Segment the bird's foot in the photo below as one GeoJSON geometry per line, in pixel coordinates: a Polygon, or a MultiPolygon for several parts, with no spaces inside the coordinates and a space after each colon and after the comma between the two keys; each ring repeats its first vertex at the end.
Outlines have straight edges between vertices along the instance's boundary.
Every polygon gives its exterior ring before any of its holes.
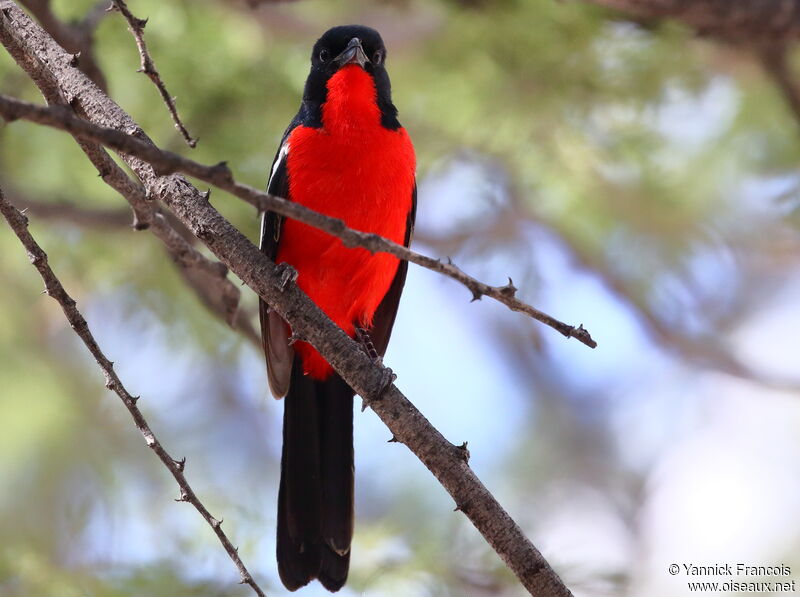
{"type": "Polygon", "coordinates": [[[275,283],[275,285],[282,293],[288,284],[297,280],[298,274],[297,270],[287,263],[281,263],[276,265],[276,271],[278,278],[275,283]]]}
{"type": "Polygon", "coordinates": [[[378,388],[374,393],[374,397],[370,399],[362,398],[362,413],[370,403],[375,400],[379,400],[397,378],[391,368],[383,366],[383,360],[377,351],[368,333],[364,328],[356,327],[356,337],[361,344],[363,349],[372,362],[381,367],[381,377],[378,383],[378,388]]]}
{"type": "Polygon", "coordinates": [[[388,367],[382,367],[381,372],[381,377],[378,383],[378,387],[370,398],[364,397],[362,395],[362,405],[361,409],[362,413],[371,404],[381,399],[386,392],[397,378],[397,375],[388,367]]]}
{"type": "Polygon", "coordinates": [[[373,343],[367,330],[363,328],[357,327],[355,329],[356,336],[366,354],[371,360],[377,364],[382,365],[382,358],[378,353],[373,343]]]}

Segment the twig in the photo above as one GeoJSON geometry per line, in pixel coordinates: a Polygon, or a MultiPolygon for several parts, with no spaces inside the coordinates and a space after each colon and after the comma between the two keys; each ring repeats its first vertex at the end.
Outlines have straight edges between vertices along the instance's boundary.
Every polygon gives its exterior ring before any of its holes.
{"type": "Polygon", "coordinates": [[[593,349],[597,345],[583,325],[575,327],[562,322],[516,298],[516,289],[511,280],[504,286],[490,286],[468,275],[449,260],[445,262],[420,254],[380,236],[347,228],[342,220],[329,217],[300,205],[255,189],[249,186],[235,181],[228,166],[223,162],[214,166],[203,165],[172,152],[161,150],[154,145],[137,137],[114,129],[101,127],[78,117],[62,107],[43,107],[0,95],[0,114],[9,119],[21,118],[67,131],[81,138],[101,143],[118,151],[135,156],[150,163],[160,176],[179,171],[228,191],[262,210],[270,210],[318,228],[342,239],[347,247],[362,247],[372,252],[384,252],[455,279],[472,292],[472,301],[487,295],[515,311],[521,312],[553,328],[567,337],[573,337],[593,349]]]}
{"type": "Polygon", "coordinates": [[[259,597],[266,595],[253,578],[242,561],[237,550],[221,527],[222,520],[214,518],[193,491],[184,474],[185,460],[175,460],[166,451],[153,432],[137,405],[139,397],[131,395],[124,386],[113,368],[113,364],[103,353],[89,329],[86,321],[77,308],[75,300],[70,297],[48,263],[47,255],[37,243],[28,230],[28,219],[14,207],[6,201],[0,188],[0,211],[27,251],[30,260],[41,276],[45,284],[45,292],[60,304],[65,315],[71,326],[92,355],[104,374],[106,387],[118,395],[129,412],[137,428],[143,436],[147,444],[172,474],[180,489],[179,501],[191,503],[211,527],[240,573],[242,584],[248,584],[259,597]]]}
{"type": "Polygon", "coordinates": [[[70,223],[85,228],[99,230],[105,232],[115,232],[122,229],[129,229],[131,223],[129,210],[118,208],[89,208],[81,207],[73,203],[63,201],[47,202],[22,196],[15,192],[7,192],[12,202],[25,212],[36,216],[44,220],[70,223]]]}
{"type": "MultiPolygon", "coordinates": [[[[359,346],[337,326],[293,283],[279,289],[279,274],[275,264],[214,209],[205,195],[179,175],[158,176],[150,164],[132,155],[119,154],[143,182],[151,197],[163,201],[182,222],[223,262],[292,326],[293,331],[311,343],[353,389],[363,396],[399,442],[403,443],[421,460],[453,498],[458,506],[531,594],[541,597],[564,597],[572,595],[547,561],[472,471],[459,448],[446,440],[393,384],[386,387],[384,369],[368,357],[359,346]]],[[[92,122],[124,131],[138,131],[142,139],[149,140],[128,114],[95,87],[70,64],[63,51],[10,0],[0,0],[0,41],[43,92],[56,90],[82,109],[92,122]]]]}
{"type": "Polygon", "coordinates": [[[168,92],[149,52],[144,37],[144,29],[149,19],[139,19],[130,12],[124,0],[111,0],[115,8],[121,12],[129,25],[129,29],[133,35],[140,55],[141,65],[138,71],[147,75],[157,88],[170,113],[175,126],[180,132],[187,144],[192,148],[196,147],[197,139],[191,137],[189,133],[178,114],[174,99],[168,92]]]}

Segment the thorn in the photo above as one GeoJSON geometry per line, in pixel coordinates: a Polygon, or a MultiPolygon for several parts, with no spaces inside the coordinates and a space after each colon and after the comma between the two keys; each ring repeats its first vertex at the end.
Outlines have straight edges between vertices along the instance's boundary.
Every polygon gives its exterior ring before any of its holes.
{"type": "Polygon", "coordinates": [[[282,292],[286,289],[287,285],[296,281],[298,276],[297,270],[287,263],[277,264],[274,271],[277,273],[278,279],[274,284],[276,288],[282,292]]]}
{"type": "Polygon", "coordinates": [[[209,188],[204,192],[200,192],[201,197],[205,200],[208,202],[211,194],[211,189],[209,188]]]}
{"type": "Polygon", "coordinates": [[[186,462],[186,458],[184,456],[183,458],[179,460],[175,460],[173,459],[174,464],[175,464],[177,469],[182,472],[184,471],[186,462]]]}
{"type": "Polygon", "coordinates": [[[230,182],[233,178],[232,173],[228,165],[227,161],[222,161],[211,168],[215,171],[215,175],[218,171],[226,182],[230,182]]]}
{"type": "Polygon", "coordinates": [[[81,54],[80,50],[79,52],[72,54],[69,63],[70,66],[77,67],[79,64],[79,59],[81,55],[81,54]]]}
{"type": "Polygon", "coordinates": [[[225,519],[218,519],[220,520],[214,519],[212,516],[211,526],[215,529],[219,529],[222,524],[224,520],[225,519]]]}
{"type": "Polygon", "coordinates": [[[499,292],[504,295],[511,297],[514,297],[518,289],[514,285],[512,280],[509,276],[508,280],[508,284],[504,286],[498,288],[499,292]]]}
{"type": "Polygon", "coordinates": [[[472,288],[470,288],[470,290],[472,294],[472,298],[469,302],[473,302],[481,300],[483,293],[479,291],[472,288]]]}
{"type": "Polygon", "coordinates": [[[388,441],[387,439],[387,443],[397,443],[400,441],[393,435],[388,441]]]}
{"type": "Polygon", "coordinates": [[[176,503],[177,502],[187,502],[189,501],[188,497],[188,493],[182,488],[181,489],[181,493],[179,498],[175,498],[176,503]]]}
{"type": "Polygon", "coordinates": [[[452,266],[453,264],[453,262],[450,256],[446,256],[447,264],[448,265],[452,266]]]}
{"type": "Polygon", "coordinates": [[[136,405],[139,400],[140,400],[141,396],[137,395],[138,396],[131,396],[129,397],[132,404],[136,405]]]}
{"type": "Polygon", "coordinates": [[[142,19],[134,17],[132,20],[134,24],[134,26],[141,30],[143,30],[147,24],[149,20],[149,18],[142,19]]]}
{"type": "Polygon", "coordinates": [[[294,332],[293,332],[291,336],[289,337],[288,342],[289,346],[293,346],[296,342],[300,341],[304,341],[303,337],[294,332]]]}
{"type": "Polygon", "coordinates": [[[453,510],[453,512],[463,511],[460,505],[457,504],[453,510]]]}

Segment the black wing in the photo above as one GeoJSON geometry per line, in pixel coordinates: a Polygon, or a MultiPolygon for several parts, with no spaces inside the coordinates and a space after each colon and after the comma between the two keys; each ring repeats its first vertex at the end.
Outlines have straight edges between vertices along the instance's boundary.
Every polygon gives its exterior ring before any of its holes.
{"type": "MultiPolygon", "coordinates": [[[[259,300],[259,309],[263,347],[266,359],[269,384],[275,398],[280,398],[286,395],[289,387],[294,351],[288,341],[288,324],[262,300],[259,300]]],[[[299,117],[295,119],[284,134],[280,147],[273,162],[270,178],[267,189],[269,194],[289,199],[289,189],[288,172],[286,164],[289,149],[288,138],[290,133],[299,123],[299,117]]],[[[274,261],[277,255],[283,221],[282,217],[274,212],[266,211],[262,217],[260,240],[260,250],[274,261]]]]}
{"type": "MultiPolygon", "coordinates": [[[[401,260],[395,276],[389,289],[377,309],[373,319],[373,325],[370,331],[370,337],[378,353],[383,356],[387,348],[396,316],[400,299],[405,282],[408,266],[408,261],[401,260]]],[[[412,238],[415,221],[417,201],[417,189],[415,184],[412,191],[412,205],[407,218],[406,232],[404,241],[404,245],[408,247],[412,238]]]]}

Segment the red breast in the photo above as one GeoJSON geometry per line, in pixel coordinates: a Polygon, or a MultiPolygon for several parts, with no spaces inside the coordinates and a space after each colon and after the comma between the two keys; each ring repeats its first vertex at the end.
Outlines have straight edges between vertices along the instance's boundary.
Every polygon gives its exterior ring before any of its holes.
{"type": "MultiPolygon", "coordinates": [[[[409,136],[404,129],[390,130],[382,126],[374,82],[371,76],[357,65],[342,67],[327,82],[327,97],[322,109],[322,128],[299,126],[289,135],[287,163],[291,199],[319,212],[344,220],[347,226],[361,231],[376,233],[402,245],[406,232],[407,217],[411,208],[415,171],[415,155],[409,136]]],[[[288,219],[284,225],[276,261],[291,263],[298,272],[297,283],[331,319],[353,337],[355,325],[368,327],[397,270],[398,259],[385,254],[371,255],[367,250],[345,248],[340,240],[314,228],[288,219]]],[[[326,378],[333,370],[309,344],[297,343],[296,348],[303,361],[305,372],[318,380],[326,378]]]]}

